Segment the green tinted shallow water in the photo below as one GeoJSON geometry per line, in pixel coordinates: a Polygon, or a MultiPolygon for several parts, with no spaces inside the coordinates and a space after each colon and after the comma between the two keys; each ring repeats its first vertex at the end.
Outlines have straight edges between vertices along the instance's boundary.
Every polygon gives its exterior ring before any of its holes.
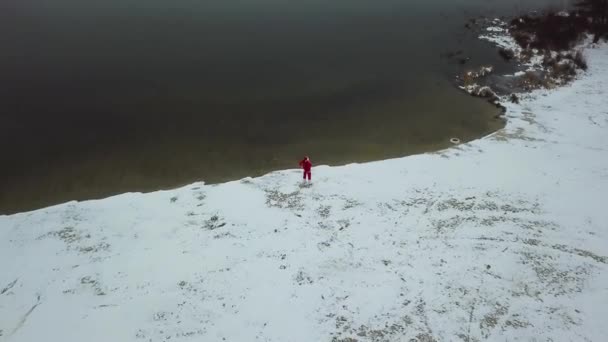
{"type": "Polygon", "coordinates": [[[0,173],[0,212],[21,211],[73,199],[97,198],[127,191],[146,191],[171,187],[198,180],[217,182],[262,174],[272,170],[297,166],[298,159],[308,153],[316,164],[338,164],[382,159],[448,147],[451,136],[467,141],[494,131],[502,125],[495,117],[497,109],[454,88],[449,80],[461,67],[440,57],[441,53],[462,48],[471,59],[470,65],[492,63],[505,68],[492,48],[468,34],[462,25],[470,16],[504,14],[551,1],[434,0],[421,2],[390,0],[281,1],[277,0],[144,1],[140,0],[80,1],[6,0],[0,4],[0,134],[0,151],[3,161],[0,173]]]}

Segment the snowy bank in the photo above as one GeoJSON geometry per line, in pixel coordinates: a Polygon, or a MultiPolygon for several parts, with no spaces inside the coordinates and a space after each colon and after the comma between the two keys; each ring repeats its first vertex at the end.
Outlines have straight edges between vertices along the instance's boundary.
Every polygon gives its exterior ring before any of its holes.
{"type": "Polygon", "coordinates": [[[365,164],[314,168],[312,187],[299,187],[300,171],[290,170],[215,186],[196,184],[179,189],[148,194],[126,194],[102,200],[65,204],[33,212],[0,217],[0,341],[413,341],[549,340],[556,341],[603,341],[608,334],[608,209],[608,46],[586,50],[590,69],[572,84],[551,92],[538,91],[522,98],[519,105],[507,103],[507,127],[487,137],[440,152],[365,164]]]}
{"type": "MultiPolygon", "coordinates": [[[[568,83],[575,79],[578,70],[587,70],[587,64],[581,49],[591,44],[593,40],[585,25],[577,28],[566,38],[546,28],[551,25],[574,27],[574,23],[556,23],[550,18],[569,18],[562,13],[536,17],[524,16],[512,19],[509,23],[499,19],[477,21],[478,38],[489,42],[498,48],[498,54],[505,60],[511,62],[515,72],[511,75],[497,75],[492,73],[493,68],[485,66],[477,70],[468,70],[462,75],[456,77],[459,87],[471,95],[486,98],[492,103],[499,101],[499,96],[509,95],[512,102],[517,102],[518,98],[516,94],[541,88],[552,89],[568,83]]],[[[580,18],[576,17],[575,21],[580,22],[580,18]]]]}

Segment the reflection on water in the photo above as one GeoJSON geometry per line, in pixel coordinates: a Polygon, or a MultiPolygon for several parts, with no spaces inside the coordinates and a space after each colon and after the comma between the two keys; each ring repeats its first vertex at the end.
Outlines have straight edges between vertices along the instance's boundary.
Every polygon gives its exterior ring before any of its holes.
{"type": "Polygon", "coordinates": [[[452,135],[466,141],[499,128],[496,108],[458,92],[448,80],[461,66],[439,58],[443,52],[463,48],[473,64],[490,62],[505,67],[492,49],[462,28],[466,18],[481,14],[504,13],[531,5],[529,1],[455,0],[410,1],[400,0],[207,0],[148,1],[138,0],[4,0],[0,5],[0,151],[3,161],[0,173],[0,212],[30,209],[67,200],[100,197],[121,192],[171,187],[197,180],[215,182],[260,174],[278,168],[295,167],[299,157],[309,153],[316,163],[337,164],[399,156],[447,146],[452,135]]]}

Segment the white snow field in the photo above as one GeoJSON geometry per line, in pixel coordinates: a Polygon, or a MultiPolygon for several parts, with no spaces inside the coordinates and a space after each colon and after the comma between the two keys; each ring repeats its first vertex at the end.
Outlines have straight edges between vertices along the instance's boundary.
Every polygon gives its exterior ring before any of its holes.
{"type": "Polygon", "coordinates": [[[489,136],[439,152],[364,164],[313,168],[313,186],[301,186],[301,171],[290,170],[218,185],[193,184],[179,189],[143,194],[129,193],[101,200],[68,203],[36,211],[0,217],[0,341],[88,341],[300,341],[607,341],[608,329],[608,45],[586,48],[590,68],[571,84],[558,89],[523,95],[520,105],[507,104],[507,127],[489,136]]]}

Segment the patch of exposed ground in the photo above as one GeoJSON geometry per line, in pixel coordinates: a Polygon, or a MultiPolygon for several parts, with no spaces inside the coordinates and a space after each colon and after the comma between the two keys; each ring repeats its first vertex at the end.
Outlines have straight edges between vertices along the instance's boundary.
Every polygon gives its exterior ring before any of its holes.
{"type": "Polygon", "coordinates": [[[73,250],[83,254],[93,254],[101,252],[106,252],[110,250],[110,244],[104,241],[99,242],[93,241],[91,234],[82,231],[77,229],[72,226],[67,226],[57,231],[53,231],[38,237],[37,240],[41,240],[49,238],[55,238],[60,240],[65,243],[67,250],[73,250]]]}
{"type": "Polygon", "coordinates": [[[0,291],[0,295],[2,295],[6,293],[14,287],[18,280],[18,278],[8,284],[1,290],[0,291]]]}
{"type": "Polygon", "coordinates": [[[299,191],[295,191],[288,193],[284,193],[277,189],[265,189],[266,199],[266,205],[270,207],[284,209],[288,209],[292,210],[297,211],[303,210],[304,206],[302,196],[299,191]]]}

